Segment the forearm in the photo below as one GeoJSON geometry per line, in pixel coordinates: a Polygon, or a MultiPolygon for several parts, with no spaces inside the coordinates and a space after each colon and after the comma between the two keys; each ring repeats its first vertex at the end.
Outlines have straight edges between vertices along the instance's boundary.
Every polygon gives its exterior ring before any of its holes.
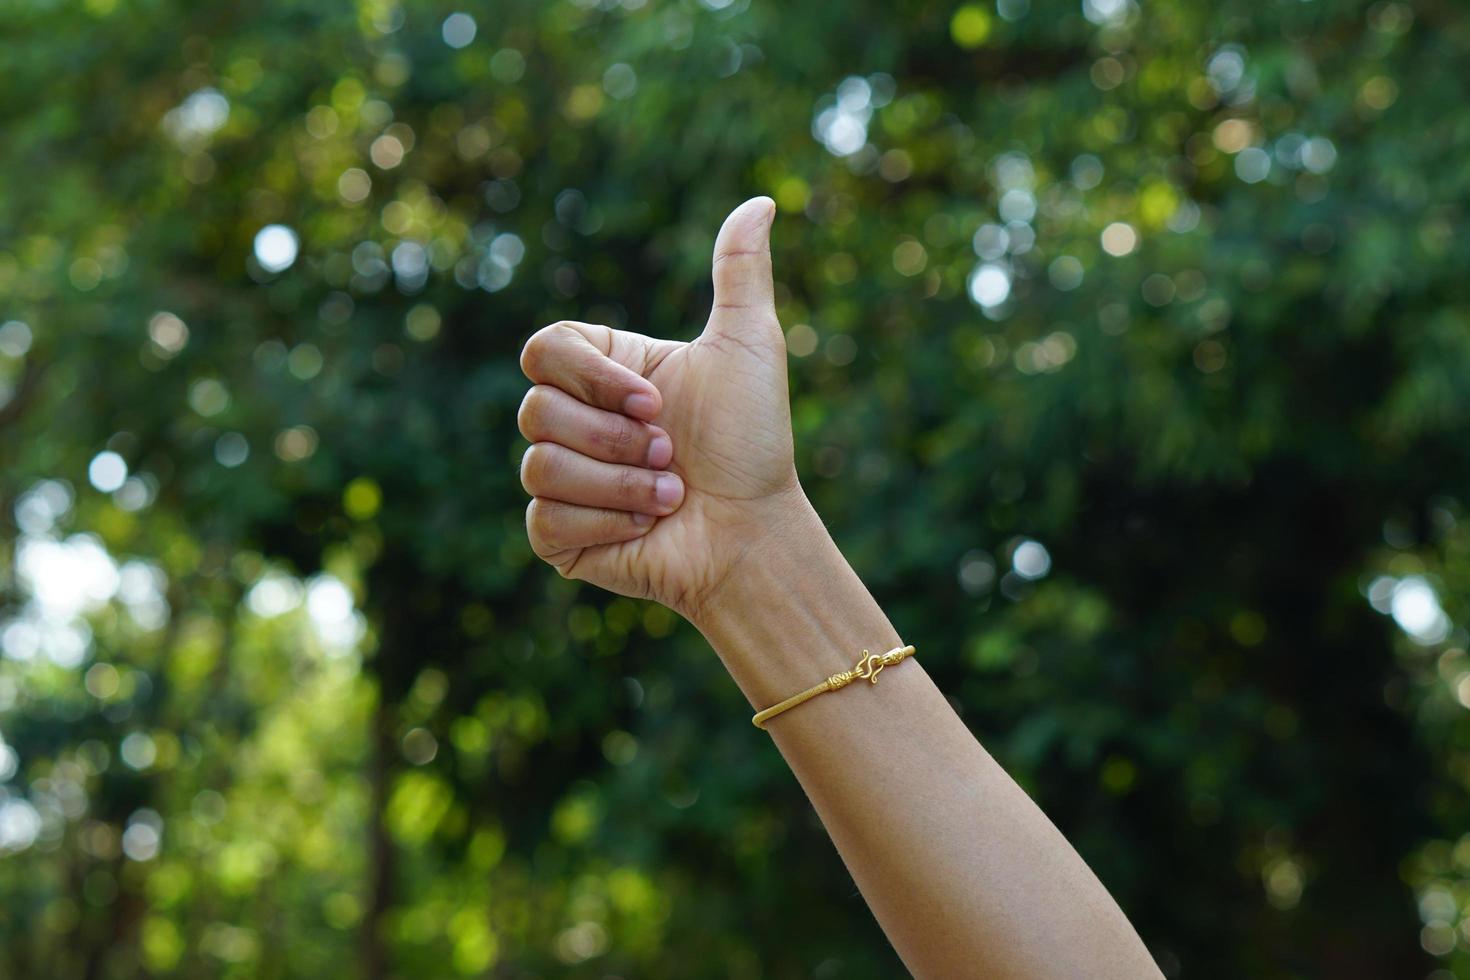
{"type": "MultiPolygon", "coordinates": [[[[916,659],[884,670],[877,685],[858,683],[816,698],[769,721],[767,729],[808,795],[879,923],[910,970],[919,978],[1084,976],[1128,978],[1158,976],[1152,960],[1110,896],[1059,832],[971,735],[916,659]]],[[[911,641],[924,653],[923,636],[900,637],[804,500],[789,527],[754,543],[719,591],[694,619],[752,704],[761,709],[853,665],[864,648],[877,654],[911,641]]]]}

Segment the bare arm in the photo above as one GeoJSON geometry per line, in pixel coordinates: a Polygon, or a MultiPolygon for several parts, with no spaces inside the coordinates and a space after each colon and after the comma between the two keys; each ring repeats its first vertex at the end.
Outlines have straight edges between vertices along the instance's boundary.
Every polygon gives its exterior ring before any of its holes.
{"type": "MultiPolygon", "coordinates": [[[[527,344],[521,363],[534,383],[520,414],[521,431],[533,444],[522,463],[522,481],[534,498],[526,516],[532,547],[562,573],[626,594],[657,599],[686,616],[703,632],[754,707],[765,708],[855,663],[864,648],[878,654],[909,641],[925,652],[924,636],[900,637],[834,544],[800,487],[793,462],[784,340],[774,309],[768,238],[774,207],[758,198],[737,208],[720,230],[714,260],[715,306],[701,337],[686,345],[584,323],[558,323],[539,332],[527,344]]],[[[885,670],[876,686],[862,683],[824,694],[770,721],[768,730],[811,800],[884,932],[917,977],[1157,977],[1159,972],[1123,914],[1068,842],[970,734],[919,663],[912,659],[885,670]]]]}
{"type": "MultiPolygon", "coordinates": [[[[1050,821],[972,736],[922,667],[920,658],[883,670],[877,684],[858,683],[818,697],[769,721],[768,730],[808,795],[882,928],[912,973],[920,978],[1158,977],[1153,961],[1109,894],[1050,821]]],[[[923,635],[900,637],[830,539],[814,512],[795,518],[787,533],[749,552],[718,599],[696,622],[753,705],[761,709],[854,664],[863,648],[878,653],[910,641],[924,654],[923,635]]]]}

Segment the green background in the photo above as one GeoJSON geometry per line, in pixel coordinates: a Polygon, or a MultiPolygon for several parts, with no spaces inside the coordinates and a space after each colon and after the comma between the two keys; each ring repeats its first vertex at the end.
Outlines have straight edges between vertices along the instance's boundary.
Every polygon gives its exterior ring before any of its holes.
{"type": "Polygon", "coordinates": [[[0,977],[890,977],[903,973],[778,754],[699,635],[665,610],[560,579],[528,551],[517,472],[518,348],[537,326],[568,317],[689,339],[709,309],[708,254],[723,214],[754,193],[778,201],[773,250],[802,481],[842,547],[972,729],[1053,817],[1109,886],[1170,977],[1470,977],[1470,657],[1470,540],[1463,504],[1470,463],[1470,250],[1463,229],[1470,178],[1470,12],[1458,2],[1015,0],[992,3],[564,0],[448,6],[416,2],[200,4],[164,0],[19,0],[0,19],[0,977]],[[1051,560],[1012,568],[1027,540],[1051,560]]]}

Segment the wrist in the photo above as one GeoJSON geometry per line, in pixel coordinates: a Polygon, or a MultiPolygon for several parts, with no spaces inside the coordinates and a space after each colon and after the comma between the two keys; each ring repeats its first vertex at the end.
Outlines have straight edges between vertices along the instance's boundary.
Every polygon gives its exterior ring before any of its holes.
{"type": "Polygon", "coordinates": [[[721,548],[731,554],[717,581],[691,602],[676,610],[705,634],[770,610],[777,592],[794,587],[794,580],[815,556],[830,557],[829,549],[835,551],[829,532],[798,483],[790,489],[763,500],[755,513],[727,523],[729,544],[721,548]]]}
{"type": "Polygon", "coordinates": [[[716,588],[688,618],[700,629],[754,707],[765,708],[837,672],[852,668],[864,649],[879,653],[900,645],[897,633],[842,554],[818,515],[797,487],[797,503],[783,510],[779,518],[764,522],[762,532],[751,536],[716,588]]]}

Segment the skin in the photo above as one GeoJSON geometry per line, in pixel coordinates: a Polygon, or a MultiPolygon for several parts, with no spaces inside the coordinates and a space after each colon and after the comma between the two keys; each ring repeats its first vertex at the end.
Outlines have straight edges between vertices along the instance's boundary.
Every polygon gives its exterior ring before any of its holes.
{"type": "MultiPolygon", "coordinates": [[[[564,321],[541,329],[525,344],[521,366],[533,384],[518,415],[521,431],[532,444],[522,462],[528,533],[534,551],[565,576],[666,605],[699,627],[755,709],[769,706],[855,664],[864,650],[882,653],[904,643],[840,552],[801,488],[794,464],[784,338],[774,307],[768,233],[776,210],[767,197],[737,207],[718,233],[713,263],[714,304],[706,328],[692,343],[672,342],[591,324],[564,321]]],[[[772,718],[767,729],[813,804],[877,920],[909,970],[919,978],[1159,977],[1153,960],[1117,905],[1064,837],[968,731],[916,658],[883,670],[880,684],[856,683],[772,718]]]]}

